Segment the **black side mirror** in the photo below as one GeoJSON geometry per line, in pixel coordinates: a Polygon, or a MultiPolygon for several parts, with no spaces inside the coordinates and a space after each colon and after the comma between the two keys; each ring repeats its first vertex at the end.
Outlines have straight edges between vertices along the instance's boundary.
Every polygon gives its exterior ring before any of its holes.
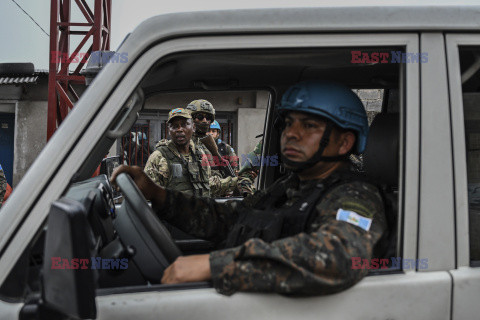
{"type": "MultiPolygon", "coordinates": [[[[100,170],[100,174],[105,174],[108,178],[109,181],[112,174],[116,167],[117,167],[121,164],[121,160],[119,155],[105,158],[101,161],[100,170]]],[[[116,199],[122,196],[120,191],[114,189],[112,190],[113,194],[113,199],[116,199]]]]}
{"type": "Polygon", "coordinates": [[[114,156],[105,158],[101,161],[100,170],[100,174],[105,174],[109,180],[115,168],[119,166],[121,164],[120,160],[120,156],[114,156]]]}
{"type": "Polygon", "coordinates": [[[90,259],[94,254],[95,242],[93,234],[88,222],[86,209],[81,203],[65,198],[53,202],[49,213],[45,245],[43,269],[43,304],[47,307],[75,319],[96,319],[95,290],[96,276],[91,268],[90,259]]]}

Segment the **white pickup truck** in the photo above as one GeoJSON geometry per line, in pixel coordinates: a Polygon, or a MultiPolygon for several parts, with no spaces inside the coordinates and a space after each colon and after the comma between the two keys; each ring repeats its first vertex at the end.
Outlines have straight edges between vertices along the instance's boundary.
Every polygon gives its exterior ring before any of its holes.
{"type": "MultiPolygon", "coordinates": [[[[64,318],[137,319],[480,319],[480,7],[451,7],[395,7],[272,9],[172,14],[151,18],[139,25],[126,39],[116,52],[128,54],[128,62],[108,64],[99,74],[39,156],[0,212],[0,319],[60,319],[64,318]],[[305,79],[327,79],[341,82],[355,89],[383,89],[382,110],[375,115],[363,164],[366,172],[382,182],[396,205],[392,258],[422,263],[401,264],[401,268],[371,270],[370,275],[351,289],[333,295],[295,298],[274,294],[237,293],[229,297],[218,294],[208,282],[177,285],[160,285],[158,275],[178,249],[188,252],[209,252],[209,243],[200,239],[171,239],[127,178],[121,185],[126,201],[116,208],[111,200],[111,187],[103,176],[91,179],[93,172],[115,141],[129,132],[148,97],[170,93],[203,91],[212,93],[247,90],[266,90],[270,94],[266,114],[263,155],[278,154],[277,133],[274,127],[275,104],[288,86],[305,79]],[[99,257],[98,264],[82,269],[82,258],[99,257]],[[58,257],[68,258],[69,264],[61,263],[58,257]]],[[[280,167],[262,167],[259,178],[259,188],[267,186],[283,173],[280,167]]]]}

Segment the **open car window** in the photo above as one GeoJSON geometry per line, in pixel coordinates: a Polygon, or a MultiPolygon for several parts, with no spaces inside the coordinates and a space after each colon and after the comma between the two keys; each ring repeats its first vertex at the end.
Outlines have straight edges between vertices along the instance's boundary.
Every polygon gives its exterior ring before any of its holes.
{"type": "MultiPolygon", "coordinates": [[[[389,223],[392,231],[389,240],[389,255],[384,258],[401,257],[402,248],[401,201],[402,186],[401,173],[402,131],[400,125],[404,110],[401,104],[402,79],[405,75],[405,65],[400,58],[406,49],[401,46],[376,46],[363,47],[293,48],[192,51],[168,55],[142,66],[135,79],[138,85],[131,87],[130,97],[111,121],[80,166],[71,172],[70,183],[61,196],[84,202],[95,239],[94,255],[104,259],[128,259],[127,268],[121,268],[121,264],[99,269],[98,288],[104,290],[103,295],[112,292],[162,290],[158,277],[152,278],[147,267],[155,264],[147,258],[136,259],[136,252],[148,250],[128,243],[127,236],[118,231],[115,224],[119,214],[118,206],[112,205],[112,190],[105,176],[90,178],[104,156],[120,156],[120,163],[143,165],[158,141],[166,137],[165,132],[166,112],[175,107],[181,107],[195,98],[212,100],[225,131],[224,136],[235,148],[240,159],[256,145],[261,134],[263,141],[262,158],[279,157],[279,132],[275,129],[276,107],[283,92],[291,85],[301,80],[316,79],[326,79],[343,83],[354,89],[362,100],[368,113],[373,137],[366,149],[370,153],[352,159],[358,171],[371,174],[382,183],[393,207],[389,223]],[[387,134],[398,143],[389,146],[388,152],[380,152],[386,148],[382,139],[387,134]],[[390,57],[386,63],[374,58],[376,53],[389,53],[390,57]],[[387,165],[377,166],[377,158],[382,158],[387,165]],[[354,58],[354,52],[361,52],[361,60],[354,58]],[[392,62],[392,52],[399,56],[398,60],[392,62]]],[[[24,290],[10,295],[20,297],[39,290],[39,276],[41,268],[47,265],[43,252],[44,232],[49,229],[47,224],[37,233],[21,261],[22,267],[12,270],[11,277],[15,276],[15,270],[23,270],[27,280],[22,280],[24,290]]],[[[279,160],[261,167],[257,188],[266,188],[286,173],[279,160]]],[[[203,239],[192,239],[185,235],[178,235],[177,242],[183,244],[189,253],[204,253],[215,249],[203,239]]],[[[179,285],[178,287],[204,287],[210,284],[179,285]]],[[[129,232],[142,232],[134,229],[129,232]]],[[[402,268],[397,265],[396,272],[402,268]]]]}

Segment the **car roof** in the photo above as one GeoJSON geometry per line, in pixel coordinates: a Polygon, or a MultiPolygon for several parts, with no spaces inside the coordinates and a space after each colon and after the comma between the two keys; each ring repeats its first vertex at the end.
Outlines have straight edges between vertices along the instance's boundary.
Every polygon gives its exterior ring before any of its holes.
{"type": "Polygon", "coordinates": [[[247,34],[305,33],[320,32],[394,32],[443,31],[480,30],[480,6],[384,6],[380,7],[343,7],[297,8],[251,9],[176,13],[161,15],[150,18],[141,23],[129,36],[117,52],[127,51],[129,59],[134,60],[143,52],[154,44],[164,40],[188,36],[247,34]]]}
{"type": "Polygon", "coordinates": [[[141,36],[150,44],[152,37],[170,37],[182,34],[244,33],[293,32],[331,31],[335,32],[342,31],[417,31],[480,30],[480,6],[380,6],[376,7],[339,7],[250,9],[175,13],[156,16],[146,20],[137,27],[132,33],[133,37],[141,36]]]}
{"type": "Polygon", "coordinates": [[[480,31],[480,6],[380,6],[376,7],[339,7],[251,9],[174,13],[155,16],[144,21],[133,30],[119,47],[117,52],[128,52],[129,60],[134,60],[149,47],[163,40],[187,36],[234,34],[265,34],[288,33],[335,32],[407,32],[430,31],[480,31]]]}

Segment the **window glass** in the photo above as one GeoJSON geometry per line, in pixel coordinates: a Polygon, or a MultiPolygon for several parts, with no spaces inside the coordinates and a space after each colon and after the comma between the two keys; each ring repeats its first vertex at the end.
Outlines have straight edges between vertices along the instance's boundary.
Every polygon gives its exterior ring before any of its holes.
{"type": "MultiPolygon", "coordinates": [[[[224,132],[224,137],[234,148],[241,161],[242,155],[252,151],[259,140],[258,135],[264,133],[264,151],[267,156],[279,155],[279,133],[275,128],[275,105],[279,103],[281,96],[289,86],[302,80],[325,79],[340,82],[354,89],[366,108],[371,126],[369,141],[379,141],[388,131],[391,154],[386,154],[384,147],[373,148],[369,158],[394,159],[385,166],[375,168],[368,172],[364,166],[365,154],[358,157],[358,170],[372,173],[383,174],[380,178],[394,177],[383,182],[383,191],[390,202],[388,214],[390,235],[378,252],[380,257],[389,260],[386,265],[394,267],[392,259],[398,259],[399,253],[396,249],[398,220],[398,170],[399,111],[400,70],[404,64],[393,61],[375,61],[369,58],[380,52],[399,52],[402,48],[387,47],[345,48],[321,49],[236,51],[228,52],[193,52],[167,57],[155,63],[140,85],[147,101],[135,125],[109,151],[117,154],[123,163],[143,165],[154,148],[157,141],[165,138],[165,123],[168,110],[181,106],[195,99],[211,99],[218,113],[218,120],[224,132]],[[395,126],[375,126],[374,118],[378,118],[385,114],[384,120],[394,121],[395,126]],[[165,80],[166,66],[169,62],[176,63],[178,71],[165,80]],[[364,52],[364,58],[351,60],[353,52],[364,52]]],[[[88,208],[88,216],[92,223],[98,244],[94,254],[110,260],[112,256],[111,247],[129,257],[128,269],[99,272],[99,288],[159,285],[158,281],[149,279],[143,272],[150,267],[144,261],[136,260],[133,251],[142,252],[145,248],[130,249],[128,239],[116,230],[119,206],[112,207],[108,197],[108,182],[97,177],[83,181],[76,181],[65,195],[72,192],[78,201],[82,201],[94,191],[99,195],[91,201],[97,201],[88,208]],[[99,182],[105,186],[99,189],[99,182]]],[[[23,284],[32,291],[38,290],[38,276],[42,262],[33,259],[42,253],[26,250],[30,262],[23,263],[23,270],[28,276],[28,284],[23,284]]],[[[263,166],[260,172],[264,188],[285,173],[277,160],[274,165],[263,166]]],[[[181,234],[176,240],[192,250],[191,254],[212,250],[209,244],[181,234]]],[[[375,268],[370,261],[361,267],[375,272],[380,269],[377,260],[375,268]]],[[[44,247],[33,241],[29,248],[38,247],[41,252],[44,247]]],[[[44,239],[41,231],[36,239],[44,239]]],[[[11,278],[17,275],[12,272],[11,278]]],[[[402,269],[401,264],[396,267],[402,269]]]]}
{"type": "Polygon", "coordinates": [[[480,261],[480,72],[479,68],[480,54],[480,47],[460,47],[460,60],[462,76],[462,87],[464,112],[466,147],[467,171],[468,189],[469,211],[470,257],[472,261],[480,261]]]}

